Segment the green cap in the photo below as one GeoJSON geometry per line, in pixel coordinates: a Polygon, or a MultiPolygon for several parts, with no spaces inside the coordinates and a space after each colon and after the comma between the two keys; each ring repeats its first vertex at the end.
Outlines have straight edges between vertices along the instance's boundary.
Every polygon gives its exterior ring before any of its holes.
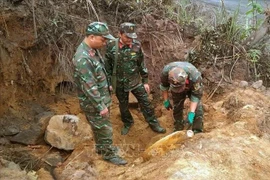
{"type": "Polygon", "coordinates": [[[128,37],[133,39],[136,38],[137,38],[137,33],[136,35],[135,28],[136,28],[135,24],[126,22],[124,24],[123,22],[120,26],[120,32],[121,32],[125,33],[128,37]]]}
{"type": "Polygon", "coordinates": [[[183,69],[179,67],[176,67],[172,68],[169,72],[168,78],[170,85],[170,87],[173,92],[181,92],[185,87],[186,80],[188,76],[184,69],[183,69]]]}
{"type": "Polygon", "coordinates": [[[109,39],[113,39],[111,40],[115,39],[109,32],[108,26],[105,23],[101,22],[93,22],[89,24],[86,29],[86,35],[91,35],[104,36],[102,37],[109,39]]]}

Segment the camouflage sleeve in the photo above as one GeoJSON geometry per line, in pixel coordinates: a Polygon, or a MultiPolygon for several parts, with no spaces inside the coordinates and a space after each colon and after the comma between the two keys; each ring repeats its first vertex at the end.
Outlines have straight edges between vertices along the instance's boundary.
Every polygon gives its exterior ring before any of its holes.
{"type": "Polygon", "coordinates": [[[197,82],[194,82],[192,89],[191,96],[190,100],[193,102],[199,102],[201,100],[203,93],[203,87],[202,80],[201,76],[199,76],[196,81],[197,82]]]}
{"type": "Polygon", "coordinates": [[[140,75],[141,75],[142,81],[143,84],[148,83],[148,71],[145,65],[143,51],[142,53],[142,49],[139,50],[139,55],[138,59],[139,59],[138,63],[140,75]]]}
{"type": "Polygon", "coordinates": [[[103,98],[98,90],[97,81],[97,80],[101,78],[96,75],[97,70],[98,71],[93,65],[89,59],[84,58],[79,60],[78,63],[76,67],[77,71],[77,77],[79,81],[81,87],[80,87],[89,100],[90,100],[94,107],[95,107],[100,111],[101,111],[106,108],[106,106],[103,101],[103,98]]]}
{"type": "Polygon", "coordinates": [[[108,81],[111,82],[111,80],[113,72],[114,59],[115,57],[113,56],[115,56],[112,51],[112,47],[108,45],[107,45],[106,49],[105,58],[105,68],[107,72],[108,81]]]}
{"type": "Polygon", "coordinates": [[[163,91],[168,91],[170,86],[170,85],[168,81],[168,71],[167,73],[166,68],[164,68],[160,76],[161,83],[160,86],[160,90],[163,91]]]}

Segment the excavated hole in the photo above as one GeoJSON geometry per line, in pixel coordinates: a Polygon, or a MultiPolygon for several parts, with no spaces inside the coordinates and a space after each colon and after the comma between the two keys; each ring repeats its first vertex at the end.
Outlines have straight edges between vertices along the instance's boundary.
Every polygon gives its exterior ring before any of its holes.
{"type": "Polygon", "coordinates": [[[58,83],[56,87],[55,88],[55,92],[58,94],[74,94],[76,92],[76,88],[75,84],[69,81],[63,81],[59,83],[58,83]]]}

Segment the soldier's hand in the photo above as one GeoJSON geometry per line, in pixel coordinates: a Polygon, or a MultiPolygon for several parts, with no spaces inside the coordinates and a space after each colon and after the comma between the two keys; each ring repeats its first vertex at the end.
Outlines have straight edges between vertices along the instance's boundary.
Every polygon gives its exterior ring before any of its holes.
{"type": "Polygon", "coordinates": [[[144,87],[147,93],[149,94],[150,92],[150,86],[148,84],[144,84],[144,87]]]}
{"type": "Polygon", "coordinates": [[[168,99],[163,102],[164,107],[168,110],[171,110],[173,108],[169,100],[168,99]]]}
{"type": "Polygon", "coordinates": [[[104,117],[109,116],[109,112],[107,107],[101,111],[100,114],[100,115],[104,117]]]}
{"type": "Polygon", "coordinates": [[[194,112],[188,112],[187,119],[187,121],[190,125],[193,124],[194,120],[195,114],[194,112]]]}
{"type": "Polygon", "coordinates": [[[109,89],[112,93],[113,91],[113,87],[111,86],[109,86],[109,89]]]}

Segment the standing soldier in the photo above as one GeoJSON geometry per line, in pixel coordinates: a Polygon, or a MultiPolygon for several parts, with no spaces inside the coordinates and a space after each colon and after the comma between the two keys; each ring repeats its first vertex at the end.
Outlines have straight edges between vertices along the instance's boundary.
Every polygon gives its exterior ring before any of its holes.
{"type": "Polygon", "coordinates": [[[113,92],[114,90],[118,99],[121,116],[124,126],[121,131],[121,134],[124,135],[128,133],[130,129],[134,122],[133,118],[128,108],[129,94],[130,90],[137,99],[144,117],[149,124],[150,128],[154,131],[160,133],[164,133],[167,131],[161,127],[157,119],[154,114],[154,110],[151,105],[148,99],[148,93],[150,92],[150,88],[148,84],[148,72],[145,66],[144,61],[144,56],[142,51],[140,42],[136,41],[137,35],[135,32],[135,25],[131,23],[121,23],[119,31],[119,37],[116,41],[112,41],[107,45],[106,58],[106,65],[107,71],[112,81],[113,92]]]}
{"type": "Polygon", "coordinates": [[[77,88],[80,105],[81,109],[84,111],[85,115],[91,126],[94,135],[94,139],[96,144],[96,152],[103,155],[103,159],[117,165],[123,165],[127,163],[126,161],[117,155],[117,148],[113,146],[112,135],[112,126],[109,117],[109,107],[111,103],[111,99],[109,89],[108,80],[106,76],[105,66],[103,60],[100,55],[98,49],[106,45],[107,39],[114,39],[112,35],[109,32],[107,25],[101,22],[94,22],[89,24],[86,30],[86,36],[83,41],[78,47],[73,59],[73,63],[75,67],[74,77],[77,88]]]}
{"type": "Polygon", "coordinates": [[[164,101],[164,105],[167,110],[173,109],[174,125],[174,130],[176,131],[183,130],[185,122],[189,123],[192,127],[193,133],[203,132],[203,108],[201,103],[201,99],[203,92],[203,88],[201,74],[191,63],[187,62],[172,62],[165,66],[161,74],[161,80],[160,89],[161,89],[164,101]],[[189,112],[188,112],[186,121],[183,120],[183,116],[184,102],[187,96],[191,100],[190,107],[189,112]],[[168,97],[168,93],[169,89],[171,91],[173,102],[174,107],[172,107],[168,97]]]}

